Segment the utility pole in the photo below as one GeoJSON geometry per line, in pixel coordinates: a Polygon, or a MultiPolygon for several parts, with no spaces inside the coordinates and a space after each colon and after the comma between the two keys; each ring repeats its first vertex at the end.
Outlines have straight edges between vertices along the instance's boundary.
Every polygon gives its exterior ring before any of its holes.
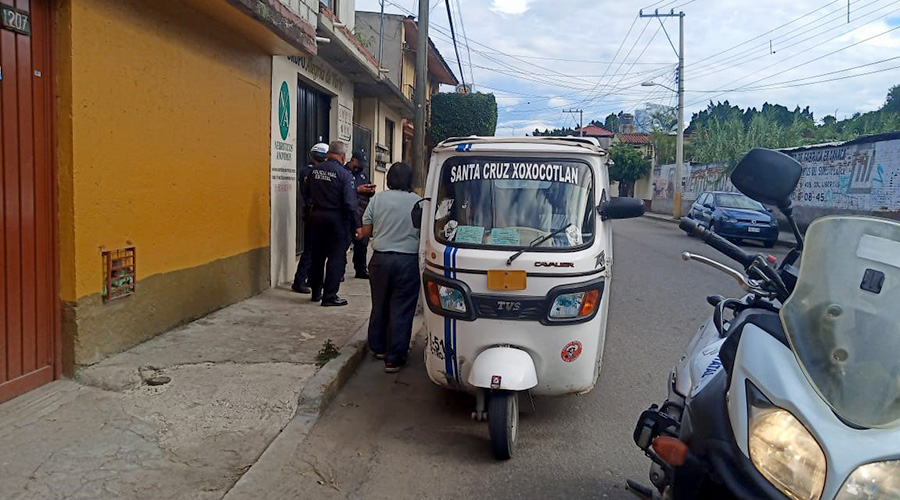
{"type": "Polygon", "coordinates": [[[569,110],[563,110],[563,113],[573,113],[571,114],[578,113],[579,115],[579,130],[580,134],[579,135],[583,137],[584,136],[583,123],[583,110],[581,109],[571,109],[569,110]]]}
{"type": "Polygon", "coordinates": [[[414,188],[418,190],[421,195],[424,191],[427,169],[425,154],[425,137],[427,114],[426,100],[428,91],[427,76],[429,2],[425,0],[419,0],[419,10],[417,24],[416,62],[414,97],[415,112],[414,121],[414,132],[412,148],[412,154],[414,178],[414,188]]]}
{"type": "Polygon", "coordinates": [[[380,5],[380,18],[379,39],[378,54],[378,58],[379,68],[382,64],[383,52],[384,30],[384,0],[381,0],[380,5]]]}
{"type": "Polygon", "coordinates": [[[673,209],[673,216],[676,220],[681,218],[682,213],[684,142],[684,74],[684,12],[675,13],[672,9],[669,14],[659,13],[657,9],[653,14],[644,14],[640,10],[639,17],[679,17],[679,42],[678,59],[677,80],[678,84],[677,89],[678,100],[677,119],[678,117],[676,144],[676,174],[673,209]]]}

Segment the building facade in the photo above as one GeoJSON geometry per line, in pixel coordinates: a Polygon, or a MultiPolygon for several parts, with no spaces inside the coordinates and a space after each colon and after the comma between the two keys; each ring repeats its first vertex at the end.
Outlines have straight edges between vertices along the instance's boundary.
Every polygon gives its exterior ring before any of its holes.
{"type": "Polygon", "coordinates": [[[129,348],[160,333],[262,291],[292,274],[300,235],[297,229],[297,170],[312,143],[340,138],[353,145],[355,128],[392,119],[394,130],[371,138],[371,143],[402,143],[402,120],[412,112],[400,88],[387,81],[376,61],[353,34],[354,3],[311,0],[0,0],[10,18],[0,30],[0,64],[3,68],[0,107],[3,170],[0,257],[4,278],[0,293],[0,402],[129,348]],[[368,110],[368,99],[376,99],[377,120],[368,110]]]}
{"type": "MultiPolygon", "coordinates": [[[[395,161],[411,162],[411,146],[414,130],[412,122],[414,110],[416,48],[418,39],[418,27],[414,18],[391,14],[384,14],[382,32],[382,15],[378,12],[368,12],[358,11],[356,15],[355,29],[360,38],[371,42],[370,49],[381,56],[380,68],[386,79],[394,87],[400,89],[405,102],[382,108],[381,115],[374,124],[377,139],[374,145],[376,151],[375,168],[371,178],[382,189],[386,188],[385,175],[388,166],[395,161]],[[392,109],[395,114],[389,114],[392,109]]],[[[428,63],[426,77],[426,116],[431,117],[430,108],[431,96],[440,91],[440,85],[458,85],[458,80],[433,43],[429,40],[428,63]]],[[[369,105],[376,105],[373,100],[369,105]]]]}

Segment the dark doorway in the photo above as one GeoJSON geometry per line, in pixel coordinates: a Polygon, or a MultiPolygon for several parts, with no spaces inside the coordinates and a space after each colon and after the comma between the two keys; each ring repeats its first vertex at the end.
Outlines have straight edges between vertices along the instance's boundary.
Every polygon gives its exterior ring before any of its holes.
{"type": "MultiPolygon", "coordinates": [[[[310,161],[309,152],[313,145],[320,142],[329,143],[329,120],[331,105],[331,96],[319,92],[298,82],[297,114],[298,120],[297,143],[297,151],[296,156],[298,169],[310,161]]],[[[297,216],[296,249],[298,255],[302,252],[305,242],[304,228],[302,218],[304,202],[300,187],[303,180],[297,175],[297,216]]]]}

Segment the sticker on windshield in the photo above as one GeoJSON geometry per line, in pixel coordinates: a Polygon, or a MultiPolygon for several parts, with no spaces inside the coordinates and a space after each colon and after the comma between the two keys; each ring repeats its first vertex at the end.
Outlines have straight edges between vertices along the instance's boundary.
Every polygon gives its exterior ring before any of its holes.
{"type": "Polygon", "coordinates": [[[565,233],[567,239],[570,246],[578,246],[582,244],[582,237],[581,232],[578,228],[573,225],[569,225],[566,229],[565,233]]]}
{"type": "Polygon", "coordinates": [[[449,220],[443,229],[443,234],[445,239],[449,241],[453,241],[456,234],[457,233],[458,223],[456,220],[449,220]]]}
{"type": "Polygon", "coordinates": [[[489,180],[504,179],[534,181],[551,181],[579,185],[584,168],[576,165],[568,165],[552,163],[522,162],[475,162],[450,166],[450,182],[453,183],[484,179],[489,180]]]}
{"type": "Polygon", "coordinates": [[[440,220],[447,217],[449,214],[454,202],[454,199],[444,199],[438,206],[435,213],[435,220],[440,220]]]}
{"type": "Polygon", "coordinates": [[[493,228],[490,234],[491,244],[495,245],[512,246],[520,246],[520,236],[517,230],[513,228],[493,228]]]}
{"type": "Polygon", "coordinates": [[[480,226],[462,226],[462,225],[457,228],[455,241],[459,243],[480,244],[483,242],[484,236],[484,227],[480,226]]]}

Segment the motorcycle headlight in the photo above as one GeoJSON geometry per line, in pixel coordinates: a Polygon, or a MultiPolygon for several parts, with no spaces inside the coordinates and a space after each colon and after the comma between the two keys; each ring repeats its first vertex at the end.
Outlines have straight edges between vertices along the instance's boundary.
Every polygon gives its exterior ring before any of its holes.
{"type": "Polygon", "coordinates": [[[759,390],[748,381],[747,388],[749,411],[749,445],[750,459],[758,471],[770,482],[789,498],[800,500],[820,500],[825,485],[826,463],[824,452],[813,436],[796,417],[786,410],[775,406],[765,398],[759,390]]]}
{"type": "Polygon", "coordinates": [[[884,500],[900,498],[900,460],[875,463],[864,465],[856,469],[845,482],[835,500],[884,500]]]}
{"type": "Polygon", "coordinates": [[[589,316],[593,314],[599,303],[599,290],[595,289],[593,290],[561,294],[556,297],[549,311],[549,316],[551,320],[558,320],[571,319],[589,316]]]}

